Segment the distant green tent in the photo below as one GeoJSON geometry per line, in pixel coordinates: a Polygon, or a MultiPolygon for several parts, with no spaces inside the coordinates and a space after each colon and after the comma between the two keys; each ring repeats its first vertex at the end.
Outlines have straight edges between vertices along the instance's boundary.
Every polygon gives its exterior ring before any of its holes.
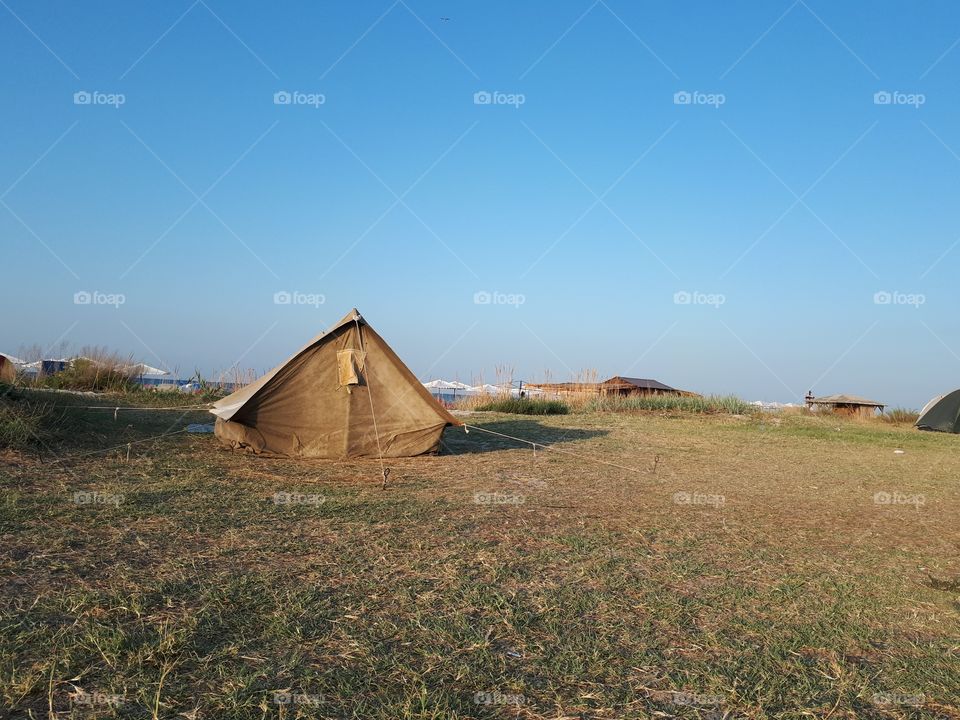
{"type": "Polygon", "coordinates": [[[923,410],[915,424],[918,429],[954,433],[960,433],[960,388],[950,393],[931,400],[923,410]]]}

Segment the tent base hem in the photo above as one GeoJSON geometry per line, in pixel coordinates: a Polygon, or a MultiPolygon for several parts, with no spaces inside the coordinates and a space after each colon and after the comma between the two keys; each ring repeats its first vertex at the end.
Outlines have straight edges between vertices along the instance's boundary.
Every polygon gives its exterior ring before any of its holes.
{"type": "MultiPolygon", "coordinates": [[[[353,452],[347,451],[338,453],[320,452],[303,446],[295,433],[290,436],[290,451],[277,449],[277,436],[271,434],[269,442],[259,430],[241,423],[217,418],[214,427],[214,434],[223,446],[233,450],[242,451],[265,457],[286,457],[302,459],[327,459],[334,460],[376,458],[381,454],[374,452],[353,452]]],[[[383,440],[382,456],[384,459],[439,454],[442,435],[445,424],[404,433],[393,434],[383,440]]]]}

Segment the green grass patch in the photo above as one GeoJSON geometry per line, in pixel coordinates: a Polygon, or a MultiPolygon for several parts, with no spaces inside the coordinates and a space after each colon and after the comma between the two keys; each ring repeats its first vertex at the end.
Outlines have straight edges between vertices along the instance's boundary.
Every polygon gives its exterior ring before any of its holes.
{"type": "Polygon", "coordinates": [[[584,412],[618,412],[647,411],[676,412],[706,414],[747,414],[754,410],[752,405],[733,395],[721,396],[692,397],[684,396],[665,396],[642,396],[626,397],[612,396],[598,397],[585,404],[584,412]]]}
{"type": "Polygon", "coordinates": [[[0,448],[23,450],[31,449],[46,442],[62,421],[52,404],[32,398],[8,386],[4,386],[4,392],[0,393],[0,448]]]}
{"type": "Polygon", "coordinates": [[[569,413],[569,407],[560,400],[547,400],[532,398],[503,398],[475,407],[479,411],[487,411],[527,415],[563,415],[569,413]]]}
{"type": "Polygon", "coordinates": [[[32,407],[28,408],[14,406],[5,402],[0,408],[0,447],[24,448],[31,444],[41,430],[41,425],[44,415],[41,409],[32,407]]]}

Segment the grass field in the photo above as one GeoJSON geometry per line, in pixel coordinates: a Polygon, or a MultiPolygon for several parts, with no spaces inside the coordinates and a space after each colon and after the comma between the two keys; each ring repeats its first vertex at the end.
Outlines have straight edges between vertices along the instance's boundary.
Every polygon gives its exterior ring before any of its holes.
{"type": "MultiPolygon", "coordinates": [[[[389,461],[390,484],[381,490],[377,460],[336,462],[256,458],[220,449],[211,435],[180,434],[99,454],[79,455],[209,420],[203,411],[120,412],[63,409],[65,420],[36,450],[0,454],[0,703],[12,717],[185,718],[960,718],[960,436],[918,432],[907,426],[798,417],[597,413],[527,417],[474,413],[468,423],[552,446],[537,451],[477,430],[448,429],[440,456],[389,461]]],[[[57,396],[56,404],[90,404],[90,397],[57,396]]]]}

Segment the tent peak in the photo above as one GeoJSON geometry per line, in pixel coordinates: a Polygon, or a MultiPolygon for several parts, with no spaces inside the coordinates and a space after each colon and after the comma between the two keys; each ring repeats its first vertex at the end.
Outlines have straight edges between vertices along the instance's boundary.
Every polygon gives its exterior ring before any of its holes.
{"type": "Polygon", "coordinates": [[[366,325],[366,321],[358,310],[354,307],[332,327],[323,334],[331,333],[347,324],[355,322],[366,325]]]}

